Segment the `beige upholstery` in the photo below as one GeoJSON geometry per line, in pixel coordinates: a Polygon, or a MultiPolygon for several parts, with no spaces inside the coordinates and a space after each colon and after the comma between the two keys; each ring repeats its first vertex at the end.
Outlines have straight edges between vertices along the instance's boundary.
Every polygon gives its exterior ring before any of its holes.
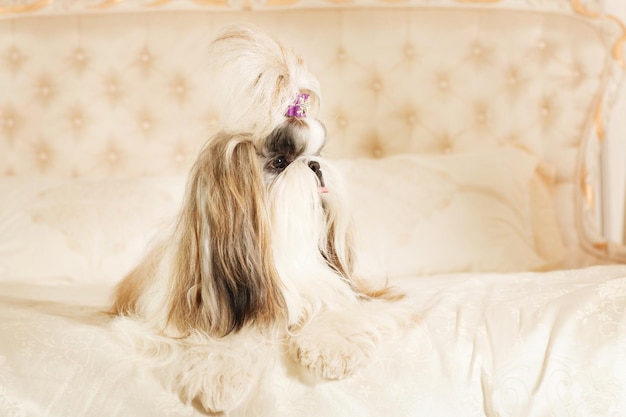
{"type": "MultiPolygon", "coordinates": [[[[38,175],[72,177],[129,177],[187,172],[200,145],[219,128],[219,116],[209,94],[207,43],[225,24],[245,21],[264,27],[300,52],[321,81],[323,96],[321,116],[330,133],[327,155],[343,157],[380,157],[400,153],[438,153],[461,152],[500,143],[514,143],[539,155],[546,162],[544,175],[554,178],[556,202],[565,242],[579,257],[579,234],[587,247],[603,252],[608,249],[597,231],[599,220],[599,143],[620,74],[621,56],[612,52],[624,34],[613,20],[598,17],[575,2],[547,1],[533,9],[521,1],[498,5],[456,7],[452,16],[446,1],[408,7],[337,7],[325,2],[290,6],[264,5],[272,11],[225,11],[216,5],[206,7],[187,4],[177,12],[169,5],[146,12],[147,6],[135,3],[107,4],[103,13],[90,2],[66,4],[77,13],[63,12],[62,3],[53,3],[44,11],[54,16],[40,17],[35,13],[8,13],[0,24],[0,172],[6,176],[38,175]],[[536,13],[542,6],[549,13],[536,13]]],[[[265,8],[258,2],[241,6],[265,8]]]]}
{"type": "MultiPolygon", "coordinates": [[[[263,373],[229,416],[306,417],[334,416],[385,417],[599,416],[624,417],[626,408],[626,264],[543,271],[626,258],[600,234],[604,199],[602,175],[606,154],[604,134],[623,72],[626,27],[599,12],[597,0],[0,0],[0,417],[28,416],[151,417],[207,416],[197,401],[185,405],[150,360],[126,344],[127,333],[112,329],[110,319],[100,313],[109,307],[113,286],[137,264],[156,235],[170,224],[181,204],[186,174],[199,148],[219,127],[219,116],[209,91],[207,45],[224,24],[247,22],[262,26],[301,52],[322,83],[321,116],[331,135],[326,151],[345,178],[355,226],[358,277],[388,283],[403,292],[411,324],[381,337],[379,348],[354,375],[339,381],[321,381],[294,361],[281,330],[253,348],[258,361],[242,353],[242,367],[263,373]]],[[[190,348],[202,368],[187,367],[191,376],[236,353],[217,351],[205,358],[190,348]]],[[[333,352],[367,354],[335,337],[321,336],[320,346],[333,352]]],[[[214,381],[227,391],[233,381],[227,373],[202,382],[210,390],[214,381]]],[[[175,352],[146,342],[144,350],[162,353],[175,368],[175,352]]],[[[358,323],[345,340],[357,340],[358,323]]]]}

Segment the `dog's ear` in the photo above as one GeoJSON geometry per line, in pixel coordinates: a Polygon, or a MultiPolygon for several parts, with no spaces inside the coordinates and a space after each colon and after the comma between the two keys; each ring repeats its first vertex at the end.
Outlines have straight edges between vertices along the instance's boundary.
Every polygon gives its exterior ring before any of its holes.
{"type": "Polygon", "coordinates": [[[354,291],[367,298],[377,298],[391,301],[403,298],[403,294],[390,287],[386,283],[382,286],[378,283],[364,281],[354,275],[355,263],[354,238],[351,218],[345,208],[347,204],[344,186],[340,181],[336,181],[339,177],[331,166],[325,164],[324,169],[331,174],[328,182],[333,191],[326,194],[322,201],[326,222],[326,239],[321,250],[323,256],[329,267],[336,271],[354,291]]]}
{"type": "MultiPolygon", "coordinates": [[[[355,261],[352,222],[348,212],[346,210],[345,193],[340,185],[336,183],[332,183],[333,191],[322,198],[322,202],[326,219],[326,238],[325,245],[322,249],[322,253],[328,265],[348,281],[353,283],[353,274],[355,261]]],[[[325,177],[332,180],[337,178],[336,174],[325,177]]],[[[326,165],[324,170],[329,171],[331,167],[326,165]]]]}
{"type": "Polygon", "coordinates": [[[326,223],[326,238],[322,245],[321,252],[329,267],[336,271],[354,291],[369,299],[375,298],[393,301],[401,299],[404,295],[385,283],[369,282],[360,278],[354,274],[355,266],[354,233],[352,220],[349,211],[345,209],[349,207],[347,197],[346,185],[336,168],[326,162],[322,167],[325,174],[324,178],[330,191],[323,195],[322,201],[326,223]]]}
{"type": "Polygon", "coordinates": [[[174,300],[170,312],[170,321],[181,330],[193,328],[206,332],[214,336],[222,336],[238,330],[248,323],[267,324],[274,321],[284,310],[284,301],[279,278],[274,265],[271,244],[271,235],[266,204],[266,194],[262,171],[251,136],[218,133],[201,152],[190,174],[184,204],[177,227],[178,248],[175,261],[174,300]]]}

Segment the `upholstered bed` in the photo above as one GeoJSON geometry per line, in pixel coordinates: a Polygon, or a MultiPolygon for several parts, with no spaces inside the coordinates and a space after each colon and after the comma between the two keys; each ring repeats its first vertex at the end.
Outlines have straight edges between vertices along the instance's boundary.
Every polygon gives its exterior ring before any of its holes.
{"type": "Polygon", "coordinates": [[[182,404],[110,328],[106,310],[114,285],[136,264],[157,232],[171,221],[181,201],[187,172],[201,144],[219,129],[219,116],[207,86],[207,44],[223,25],[243,22],[261,26],[300,52],[321,81],[323,96],[320,112],[330,137],[325,152],[345,176],[356,229],[357,271],[362,278],[399,287],[421,318],[417,325],[383,344],[375,359],[355,375],[340,381],[321,381],[293,363],[278,344],[259,383],[231,416],[626,416],[626,270],[623,246],[606,237],[606,131],[622,78],[626,27],[597,3],[574,0],[509,1],[372,1],[352,2],[315,0],[221,1],[48,0],[34,1],[0,1],[0,375],[0,416],[203,416],[197,404],[182,404]]]}

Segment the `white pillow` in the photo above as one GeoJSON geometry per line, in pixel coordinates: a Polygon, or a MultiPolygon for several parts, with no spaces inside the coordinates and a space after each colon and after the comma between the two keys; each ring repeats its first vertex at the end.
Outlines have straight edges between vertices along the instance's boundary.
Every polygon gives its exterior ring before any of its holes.
{"type": "MultiPolygon", "coordinates": [[[[470,154],[434,155],[405,155],[376,160],[360,159],[334,161],[346,177],[357,237],[357,269],[360,276],[370,279],[383,279],[387,277],[460,271],[508,271],[545,269],[557,262],[563,252],[550,194],[536,173],[537,163],[534,157],[516,148],[499,148],[470,154]]],[[[140,260],[154,236],[171,223],[181,203],[186,178],[182,176],[102,180],[27,178],[0,178],[0,281],[91,282],[117,282],[140,260]]]]}
{"type": "Polygon", "coordinates": [[[544,181],[537,173],[537,159],[525,151],[514,147],[500,147],[470,153],[439,155],[401,155],[378,159],[341,160],[337,164],[345,173],[355,222],[358,276],[371,279],[399,276],[456,272],[500,272],[548,269],[558,263],[564,253],[550,193],[544,181]]]}
{"type": "Polygon", "coordinates": [[[148,244],[154,235],[171,221],[182,199],[185,179],[181,177],[105,180],[26,178],[0,179],[0,281],[43,281],[49,283],[103,281],[113,282],[119,280],[132,268],[145,252],[148,244]]]}

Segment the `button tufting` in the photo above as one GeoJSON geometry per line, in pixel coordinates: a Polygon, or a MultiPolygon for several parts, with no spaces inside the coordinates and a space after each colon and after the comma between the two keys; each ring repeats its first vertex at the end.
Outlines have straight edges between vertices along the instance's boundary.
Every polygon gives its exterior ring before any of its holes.
{"type": "Polygon", "coordinates": [[[347,54],[344,48],[339,48],[338,52],[337,53],[337,59],[339,62],[343,62],[347,60],[347,54]]]}
{"type": "MultiPolygon", "coordinates": [[[[369,155],[377,158],[405,150],[405,134],[425,136],[427,140],[409,144],[410,149],[445,154],[470,147],[474,139],[487,131],[507,143],[535,141],[533,128],[572,123],[572,135],[582,127],[580,109],[590,108],[596,96],[589,93],[603,88],[602,68],[586,60],[596,55],[587,52],[587,38],[581,40],[581,51],[567,49],[576,39],[563,38],[562,27],[543,27],[545,20],[536,19],[533,31],[511,25],[512,33],[519,34],[515,46],[491,37],[494,31],[452,30],[445,32],[446,50],[439,50],[440,43],[422,45],[429,33],[421,15],[412,15],[402,20],[399,30],[385,34],[389,50],[376,60],[363,53],[363,40],[339,30],[330,49],[315,44],[309,52],[322,54],[323,58],[312,56],[311,63],[321,63],[320,82],[339,88],[324,106],[330,116],[329,135],[333,130],[348,141],[328,150],[335,156],[369,155]],[[364,136],[356,132],[389,132],[395,129],[405,133],[401,138],[364,136]],[[371,120],[361,115],[380,113],[379,106],[388,106],[389,119],[371,120]],[[350,109],[355,104],[348,95],[365,93],[359,114],[350,109]],[[519,137],[507,136],[511,124],[522,126],[519,137]],[[550,95],[569,85],[571,90],[555,96],[550,95]],[[389,100],[379,101],[389,91],[389,100]]],[[[177,122],[180,100],[190,100],[205,89],[205,78],[190,74],[175,78],[180,69],[173,61],[181,52],[179,47],[162,42],[171,27],[160,28],[148,18],[151,29],[136,27],[136,32],[150,36],[134,36],[140,41],[119,44],[120,51],[112,51],[105,44],[110,32],[70,29],[80,36],[68,36],[52,46],[61,55],[41,69],[39,46],[24,35],[27,25],[15,24],[0,50],[0,78],[20,81],[8,87],[12,96],[0,104],[0,137],[12,152],[25,152],[12,144],[29,143],[34,134],[28,126],[34,126],[44,110],[55,128],[70,131],[51,147],[44,142],[27,149],[24,156],[7,155],[5,164],[19,172],[38,165],[59,172],[69,172],[72,166],[91,167],[91,161],[74,160],[79,156],[60,154],[61,146],[75,147],[80,158],[97,158],[105,165],[122,164],[130,174],[163,166],[163,161],[136,161],[147,138],[154,138],[149,146],[160,146],[154,154],[166,159],[166,166],[181,169],[191,160],[184,148],[167,149],[167,143],[194,129],[192,119],[212,132],[221,126],[216,112],[188,105],[183,109],[190,117],[177,122]],[[106,122],[107,137],[126,134],[128,117],[138,135],[122,148],[108,147],[92,155],[95,144],[76,137],[90,127],[96,129],[96,116],[106,122]],[[89,91],[94,103],[73,103],[81,87],[89,91]],[[155,78],[142,77],[144,71],[153,71],[155,78]],[[20,89],[29,97],[18,99],[20,89]],[[128,111],[117,108],[123,101],[128,111]],[[77,77],[83,67],[85,76],[77,77]]],[[[485,29],[501,29],[504,25],[485,19],[485,29]]],[[[345,14],[345,32],[352,30],[354,17],[345,14]]],[[[46,32],[34,26],[28,29],[39,35],[46,32]]],[[[576,147],[576,142],[563,139],[564,145],[576,147]]],[[[193,59],[205,60],[205,54],[198,53],[193,59]]],[[[305,19],[303,30],[308,27],[309,19],[305,19]]],[[[208,97],[208,106],[216,104],[208,97]]],[[[205,34],[206,27],[196,28],[205,34]]]]}
{"type": "Polygon", "coordinates": [[[50,80],[47,75],[43,75],[38,78],[35,88],[35,93],[36,97],[42,104],[47,105],[52,98],[54,94],[53,88],[50,80]]]}
{"type": "Polygon", "coordinates": [[[80,48],[76,48],[70,56],[70,63],[77,72],[82,73],[85,69],[88,63],[88,58],[84,51],[80,48]]]}
{"type": "Polygon", "coordinates": [[[519,75],[517,70],[513,68],[512,68],[510,69],[509,69],[506,75],[506,79],[508,84],[512,86],[517,84],[519,79],[519,75]]]}
{"type": "Polygon", "coordinates": [[[580,65],[575,65],[573,69],[573,75],[576,80],[580,80],[583,76],[584,75],[583,70],[582,70],[580,65]]]}
{"type": "Polygon", "coordinates": [[[405,57],[406,57],[409,59],[411,59],[415,57],[415,50],[413,46],[411,45],[407,45],[404,50],[405,57]]]}
{"type": "Polygon", "coordinates": [[[118,102],[121,96],[121,90],[117,79],[114,74],[109,74],[104,81],[104,94],[110,103],[114,104],[118,102]]]}
{"type": "Polygon", "coordinates": [[[187,90],[186,85],[184,80],[179,78],[179,79],[173,81],[172,84],[172,93],[175,97],[176,96],[179,101],[184,102],[186,99],[187,94],[187,90]]]}
{"type": "Polygon", "coordinates": [[[437,139],[439,151],[442,153],[450,153],[452,150],[452,143],[449,134],[446,133],[441,136],[437,139]]]}
{"type": "Polygon", "coordinates": [[[20,68],[24,60],[24,56],[16,46],[11,46],[5,53],[4,57],[9,69],[15,72],[20,68]]]}
{"type": "Polygon", "coordinates": [[[143,131],[146,134],[151,133],[149,132],[153,129],[154,123],[154,119],[152,114],[147,110],[143,110],[138,116],[138,122],[139,126],[143,131]]]}
{"type": "Polygon", "coordinates": [[[500,138],[499,137],[498,143],[500,144],[513,143],[517,143],[522,142],[524,141],[519,138],[522,137],[519,133],[515,132],[511,132],[511,133],[500,138]]]}
{"type": "Polygon", "coordinates": [[[83,62],[86,58],[85,53],[81,50],[77,50],[74,55],[74,59],[78,62],[83,62]]]}
{"type": "Polygon", "coordinates": [[[139,53],[136,63],[144,73],[148,73],[149,71],[153,69],[154,63],[154,57],[148,48],[144,47],[139,53]]]}
{"type": "Polygon", "coordinates": [[[5,132],[11,135],[16,128],[18,123],[18,115],[13,108],[9,107],[0,110],[0,128],[5,132]]]}

